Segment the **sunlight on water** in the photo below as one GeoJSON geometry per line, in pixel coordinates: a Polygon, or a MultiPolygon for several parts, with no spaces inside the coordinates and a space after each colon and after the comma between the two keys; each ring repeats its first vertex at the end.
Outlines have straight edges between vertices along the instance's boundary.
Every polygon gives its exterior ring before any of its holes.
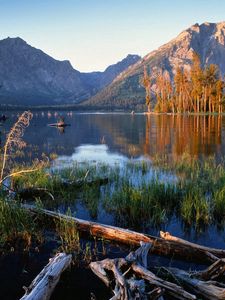
{"type": "Polygon", "coordinates": [[[124,156],[117,153],[110,152],[108,147],[107,145],[103,145],[99,144],[101,145],[83,145],[76,148],[75,147],[75,152],[70,156],[61,156],[55,160],[55,166],[61,166],[62,168],[69,167],[75,162],[78,163],[83,163],[96,164],[94,163],[102,164],[106,164],[110,166],[114,166],[116,165],[120,166],[125,163],[128,159],[124,156]]]}

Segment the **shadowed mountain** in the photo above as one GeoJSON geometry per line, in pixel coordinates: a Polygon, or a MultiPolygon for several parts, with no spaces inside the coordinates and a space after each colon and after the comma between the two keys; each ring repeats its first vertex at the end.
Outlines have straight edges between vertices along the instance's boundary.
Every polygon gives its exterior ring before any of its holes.
{"type": "Polygon", "coordinates": [[[210,23],[196,24],[181,33],[174,39],[156,50],[149,53],[144,58],[133,65],[117,76],[113,82],[90,99],[84,103],[85,105],[106,108],[122,108],[134,108],[145,102],[145,90],[140,84],[140,78],[143,74],[144,66],[147,66],[150,70],[152,78],[156,78],[161,71],[168,71],[172,79],[178,66],[182,66],[185,68],[190,68],[193,50],[201,56],[202,67],[209,64],[217,64],[220,69],[221,75],[225,75],[225,22],[219,23],[210,23]]]}
{"type": "Polygon", "coordinates": [[[104,72],[81,73],[73,68],[69,61],[59,61],[54,59],[40,50],[30,46],[25,41],[20,38],[8,38],[0,41],[0,104],[37,105],[71,104],[80,102],[88,98],[113,81],[114,78],[132,64],[137,62],[140,58],[138,55],[129,55],[120,62],[107,68],[104,72]]]}

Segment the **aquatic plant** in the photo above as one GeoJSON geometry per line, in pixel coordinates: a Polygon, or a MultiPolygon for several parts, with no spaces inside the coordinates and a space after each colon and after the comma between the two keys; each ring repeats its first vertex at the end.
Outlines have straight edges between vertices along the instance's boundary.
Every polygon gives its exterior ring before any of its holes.
{"type": "Polygon", "coordinates": [[[113,191],[111,195],[108,194],[105,198],[104,202],[104,206],[107,211],[112,212],[116,215],[119,220],[127,225],[136,226],[142,226],[151,224],[154,225],[158,225],[165,221],[178,198],[179,192],[180,191],[176,190],[174,185],[167,184],[160,182],[157,178],[150,180],[147,184],[143,182],[140,186],[136,187],[129,183],[129,181],[124,181],[118,188],[113,191]]]}
{"type": "Polygon", "coordinates": [[[0,244],[2,247],[8,244],[14,247],[22,244],[23,249],[28,249],[31,245],[32,237],[35,239],[39,239],[40,233],[36,225],[34,220],[31,215],[16,202],[14,201],[9,202],[1,197],[0,200],[0,244]]]}
{"type": "MultiPolygon", "coordinates": [[[[55,224],[56,232],[59,237],[61,241],[61,249],[67,253],[76,252],[78,255],[80,251],[80,240],[79,233],[73,221],[72,222],[69,218],[67,219],[59,217],[58,219],[55,219],[55,224]]],[[[66,215],[70,217],[71,216],[72,216],[71,210],[68,208],[66,215]]]]}
{"type": "Polygon", "coordinates": [[[213,197],[213,205],[214,203],[213,211],[215,218],[220,222],[224,222],[225,218],[225,187],[224,185],[221,189],[216,191],[213,197]]]}
{"type": "Polygon", "coordinates": [[[205,196],[201,194],[201,192],[193,190],[193,191],[184,196],[183,200],[181,202],[181,207],[180,209],[182,218],[186,224],[190,225],[194,225],[198,226],[202,224],[208,224],[210,221],[210,216],[211,218],[210,211],[210,206],[209,202],[205,196]]]}

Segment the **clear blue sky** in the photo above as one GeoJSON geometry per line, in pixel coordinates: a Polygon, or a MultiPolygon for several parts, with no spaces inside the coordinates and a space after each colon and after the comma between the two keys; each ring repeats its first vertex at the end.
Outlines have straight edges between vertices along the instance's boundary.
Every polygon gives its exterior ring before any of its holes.
{"type": "Polygon", "coordinates": [[[81,71],[103,70],[109,65],[120,60],[130,53],[143,56],[173,38],[183,30],[195,23],[225,21],[225,0],[107,0],[0,0],[0,39],[19,36],[35,47],[41,49],[55,58],[60,60],[69,59],[74,67],[81,71]]]}

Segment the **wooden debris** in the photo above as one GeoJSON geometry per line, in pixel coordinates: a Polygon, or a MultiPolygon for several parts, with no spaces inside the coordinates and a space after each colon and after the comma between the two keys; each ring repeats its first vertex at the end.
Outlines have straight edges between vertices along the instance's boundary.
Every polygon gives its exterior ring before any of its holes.
{"type": "Polygon", "coordinates": [[[110,272],[113,273],[115,283],[113,289],[114,295],[111,299],[115,300],[152,299],[163,299],[163,295],[164,293],[173,297],[173,299],[196,299],[195,296],[187,292],[181,287],[175,284],[162,279],[158,277],[153,273],[147,269],[147,262],[146,258],[151,244],[144,244],[144,242],[138,250],[129,254],[126,258],[110,259],[106,259],[99,262],[91,262],[90,267],[95,274],[108,286],[112,285],[110,278],[110,272]],[[153,289],[147,293],[146,284],[153,289]]]}
{"type": "Polygon", "coordinates": [[[63,214],[44,209],[37,209],[32,205],[23,204],[22,206],[27,209],[34,213],[41,213],[52,218],[68,220],[69,222],[73,222],[78,230],[82,231],[87,232],[93,236],[102,237],[107,240],[110,240],[126,244],[131,245],[139,246],[141,241],[147,243],[152,243],[151,253],[180,259],[184,259],[184,257],[186,261],[196,261],[200,263],[204,263],[209,264],[214,263],[218,258],[216,257],[225,258],[225,250],[211,248],[200,246],[196,244],[177,240],[169,240],[169,239],[147,235],[130,230],[117,227],[84,220],[64,215],[63,214]]]}
{"type": "Polygon", "coordinates": [[[225,286],[221,287],[219,283],[212,281],[206,281],[200,280],[196,278],[191,277],[191,275],[187,272],[186,271],[175,268],[168,268],[168,269],[178,280],[183,282],[184,286],[188,287],[191,291],[198,295],[199,295],[205,299],[214,300],[224,300],[225,298],[225,286]]]}
{"type": "Polygon", "coordinates": [[[205,270],[203,271],[193,273],[194,276],[201,279],[206,280],[213,280],[217,279],[217,278],[225,275],[225,259],[219,259],[205,270]]]}
{"type": "Polygon", "coordinates": [[[193,243],[171,235],[169,232],[166,232],[160,231],[160,237],[164,239],[164,240],[177,242],[178,243],[182,245],[184,245],[194,249],[200,249],[198,250],[203,251],[213,258],[211,259],[216,261],[218,258],[222,258],[225,257],[225,250],[221,249],[212,248],[208,247],[193,243]]]}
{"type": "Polygon", "coordinates": [[[20,299],[23,300],[46,300],[50,299],[50,297],[55,287],[59,280],[61,273],[69,266],[71,262],[72,256],[64,253],[60,253],[51,259],[51,260],[37,276],[28,288],[24,288],[26,292],[25,291],[25,295],[20,299]]]}

